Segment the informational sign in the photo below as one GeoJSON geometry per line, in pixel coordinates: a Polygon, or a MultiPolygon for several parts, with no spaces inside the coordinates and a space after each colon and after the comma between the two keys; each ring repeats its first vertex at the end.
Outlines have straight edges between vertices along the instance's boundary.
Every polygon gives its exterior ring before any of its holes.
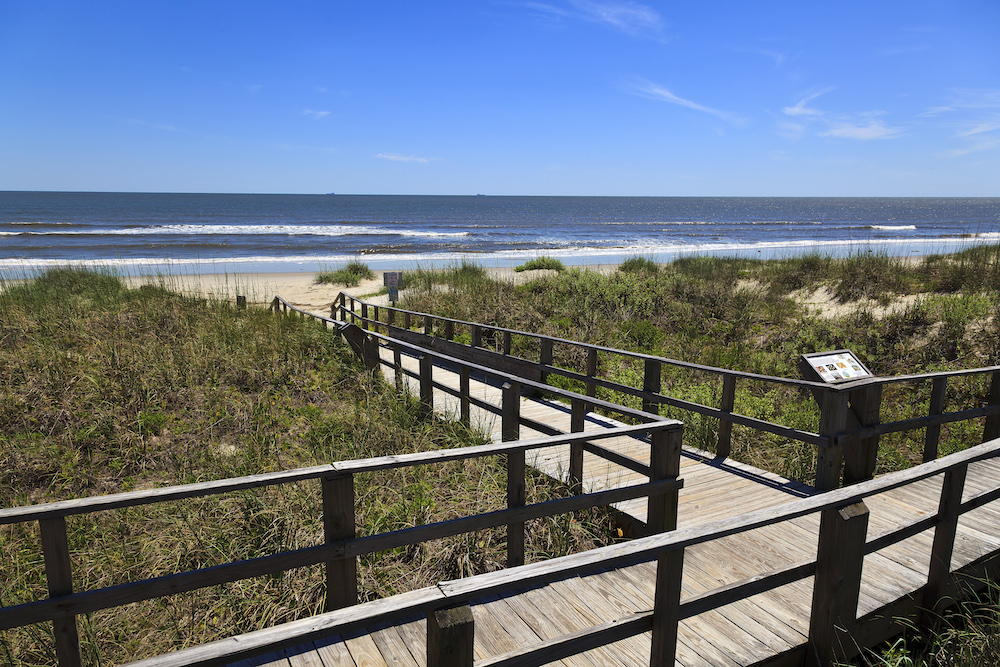
{"type": "Polygon", "coordinates": [[[838,351],[816,353],[803,355],[800,364],[800,369],[810,371],[807,375],[814,375],[814,379],[829,383],[835,383],[855,380],[868,377],[873,377],[873,373],[849,350],[836,350],[838,351]]]}
{"type": "Polygon", "coordinates": [[[398,293],[399,283],[403,272],[384,272],[384,285],[388,288],[389,300],[394,303],[398,300],[398,293]]]}

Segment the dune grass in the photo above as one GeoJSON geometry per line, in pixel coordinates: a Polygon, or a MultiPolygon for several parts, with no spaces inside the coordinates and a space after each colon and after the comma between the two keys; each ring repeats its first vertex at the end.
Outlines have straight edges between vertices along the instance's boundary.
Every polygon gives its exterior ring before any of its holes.
{"type": "MultiPolygon", "coordinates": [[[[236,310],[232,304],[184,297],[155,284],[129,290],[115,275],[56,269],[23,284],[4,284],[0,295],[0,499],[4,507],[245,475],[370,456],[483,443],[484,437],[453,422],[422,417],[417,405],[363,370],[341,339],[312,322],[255,308],[236,310]]],[[[316,483],[305,483],[68,518],[76,590],[84,590],[313,545],[323,541],[321,501],[316,483]]],[[[323,572],[312,567],[95,613],[79,619],[85,665],[115,664],[310,615],[323,608],[323,572]]],[[[506,475],[502,461],[481,460],[358,476],[356,482],[358,534],[369,534],[505,507],[506,475]]],[[[504,532],[491,530],[363,558],[359,565],[360,595],[368,600],[504,566],[504,532]]],[[[0,604],[8,606],[46,597],[36,523],[0,526],[0,604]]],[[[606,515],[597,511],[533,522],[527,534],[527,558],[534,560],[608,543],[616,538],[606,515]]],[[[0,632],[0,661],[16,665],[54,664],[49,624],[0,632]]],[[[549,499],[562,492],[548,480],[529,474],[528,502],[549,499]]]]}
{"type": "Polygon", "coordinates": [[[518,272],[536,270],[553,270],[561,272],[566,270],[564,263],[559,259],[543,255],[529,260],[515,267],[513,271],[518,272]]]}
{"type": "MultiPolygon", "coordinates": [[[[460,290],[412,290],[399,305],[404,308],[709,365],[769,375],[798,378],[797,362],[802,353],[852,348],[879,376],[1000,364],[1000,253],[997,246],[982,246],[952,255],[907,261],[876,253],[856,253],[841,260],[816,254],[770,261],[706,256],[687,257],[659,267],[639,258],[631,258],[610,275],[573,268],[521,284],[487,278],[460,290]],[[803,305],[803,295],[815,291],[830,295],[832,306],[845,306],[841,315],[826,317],[803,305]],[[900,307],[879,311],[881,305],[900,302],[900,307]]],[[[733,458],[807,482],[813,481],[813,448],[737,426],[733,432],[733,458]]],[[[811,397],[791,388],[763,383],[744,383],[737,395],[737,412],[811,431],[818,429],[818,409],[811,397]]],[[[663,393],[709,405],[718,405],[722,384],[713,376],[663,367],[663,393]]],[[[886,387],[882,420],[897,420],[926,413],[931,386],[886,387]]],[[[923,433],[916,431],[885,436],[879,474],[920,462],[923,433]]],[[[687,423],[686,442],[712,451],[717,435],[717,420],[673,409],[663,411],[687,423]]],[[[949,409],[978,405],[987,390],[985,378],[955,379],[949,386],[949,409]]],[[[642,387],[642,364],[600,354],[600,376],[642,387]]],[[[954,451],[974,436],[977,422],[960,422],[943,427],[942,452],[954,451]]],[[[580,371],[587,363],[579,349],[555,345],[555,364],[580,371]]],[[[537,342],[514,336],[513,354],[537,359],[537,342]]],[[[607,398],[638,407],[635,397],[604,394],[607,398]]],[[[580,384],[551,375],[549,382],[572,389],[580,384]]]]}
{"type": "Polygon", "coordinates": [[[371,280],[376,277],[375,273],[370,268],[367,264],[358,260],[352,260],[342,267],[331,271],[322,271],[317,274],[315,280],[315,284],[341,284],[350,287],[357,286],[361,280],[371,280]]]}

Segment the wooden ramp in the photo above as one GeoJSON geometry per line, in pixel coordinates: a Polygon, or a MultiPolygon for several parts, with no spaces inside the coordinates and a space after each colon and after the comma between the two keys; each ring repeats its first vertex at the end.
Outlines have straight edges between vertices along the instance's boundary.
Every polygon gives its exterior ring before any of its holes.
{"type": "MultiPolygon", "coordinates": [[[[470,600],[475,623],[475,660],[488,662],[511,651],[652,610],[657,564],[650,562],[470,600]]],[[[804,664],[814,576],[808,577],[680,621],[676,665],[804,664]]],[[[809,515],[691,546],[684,551],[681,602],[728,585],[816,559],[820,515],[809,515]]],[[[681,529],[780,505],[813,495],[813,488],[728,460],[717,462],[701,451],[685,449],[682,459],[678,522],[681,529]]],[[[932,527],[864,557],[862,585],[856,612],[867,634],[857,640],[864,646],[888,634],[894,613],[911,613],[915,603],[907,597],[927,584],[933,532],[932,527]]],[[[427,621],[422,617],[363,629],[234,664],[243,665],[317,666],[422,665],[426,664],[427,621]]],[[[943,475],[939,475],[864,499],[870,513],[868,541],[938,511],[943,475]]],[[[950,569],[977,573],[986,556],[1000,549],[1000,500],[961,515],[950,569]]],[[[649,665],[651,633],[644,633],[552,663],[587,666],[649,665]]],[[[634,482],[642,475],[588,454],[584,457],[584,490],[594,491],[634,482]]],[[[560,403],[521,397],[521,415],[569,432],[570,408],[560,403]]],[[[982,491],[1000,487],[1000,464],[994,459],[970,464],[963,494],[966,500],[982,491]]],[[[528,462],[555,479],[567,480],[568,445],[541,450],[528,462]]],[[[619,453],[648,464],[649,445],[628,437],[602,443],[619,453]]],[[[500,419],[486,410],[471,408],[471,424],[499,440],[500,419]]],[[[501,388],[471,378],[471,395],[499,406],[501,388]]],[[[458,400],[443,391],[434,391],[434,409],[443,414],[458,414],[458,400]]],[[[639,525],[645,521],[645,502],[632,501],[616,508],[639,525]]],[[[458,389],[457,374],[435,366],[434,381],[458,389]]],[[[604,429],[616,422],[590,413],[584,430],[604,429]]],[[[403,366],[417,372],[417,360],[403,356],[403,366]]],[[[411,377],[400,378],[415,393],[418,385],[411,377]]],[[[522,439],[537,435],[522,428],[522,439]]],[[[395,381],[390,368],[387,380],[395,381]]]]}

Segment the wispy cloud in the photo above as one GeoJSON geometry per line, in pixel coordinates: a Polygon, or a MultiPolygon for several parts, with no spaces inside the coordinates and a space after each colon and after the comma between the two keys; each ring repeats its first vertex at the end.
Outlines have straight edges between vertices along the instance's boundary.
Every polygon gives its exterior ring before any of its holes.
{"type": "Polygon", "coordinates": [[[811,92],[803,98],[793,107],[784,107],[783,111],[786,115],[793,116],[822,116],[826,112],[806,106],[808,103],[824,94],[833,91],[832,86],[820,89],[811,92]]]}
{"type": "Polygon", "coordinates": [[[796,118],[798,122],[783,121],[778,123],[778,133],[793,140],[801,138],[806,132],[808,126],[825,128],[817,132],[818,136],[860,140],[892,139],[903,135],[903,128],[887,126],[878,116],[886,115],[881,111],[870,111],[857,114],[834,113],[808,105],[811,101],[834,90],[831,86],[812,90],[796,104],[782,109],[785,115],[796,118]]]}
{"type": "Polygon", "coordinates": [[[311,117],[315,119],[321,119],[328,116],[333,112],[325,110],[313,110],[307,108],[303,110],[302,115],[311,117]]]}
{"type": "Polygon", "coordinates": [[[867,113],[868,118],[860,121],[839,120],[833,121],[827,130],[819,133],[819,136],[825,136],[859,140],[875,140],[896,138],[902,135],[902,128],[888,127],[879,119],[870,117],[878,112],[867,113]]]}
{"type": "Polygon", "coordinates": [[[247,92],[252,95],[259,93],[263,86],[260,84],[253,84],[246,88],[247,92]]]}
{"type": "Polygon", "coordinates": [[[1000,147],[1000,140],[996,139],[987,139],[978,141],[965,147],[947,150],[945,154],[949,157],[957,158],[972,153],[986,150],[990,150],[995,148],[1000,147]]]}
{"type": "Polygon", "coordinates": [[[630,1],[584,0],[568,0],[568,2],[559,4],[530,1],[518,3],[522,7],[547,18],[579,20],[605,25],[626,34],[648,38],[661,39],[664,26],[664,22],[659,12],[651,6],[630,1]]]}
{"type": "Polygon", "coordinates": [[[655,83],[641,79],[637,79],[629,87],[630,92],[640,96],[681,106],[712,115],[735,125],[743,125],[747,121],[736,114],[706,106],[678,96],[666,88],[655,83]]]}
{"type": "Polygon", "coordinates": [[[379,153],[374,157],[391,161],[400,162],[428,163],[432,161],[438,160],[441,158],[432,158],[409,155],[404,155],[392,153],[379,153]]]}

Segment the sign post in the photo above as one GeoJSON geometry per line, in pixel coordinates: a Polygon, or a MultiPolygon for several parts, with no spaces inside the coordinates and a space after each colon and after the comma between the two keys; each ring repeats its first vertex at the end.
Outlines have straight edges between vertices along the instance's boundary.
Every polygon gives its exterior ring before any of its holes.
{"type": "Polygon", "coordinates": [[[388,296],[390,301],[394,304],[398,301],[398,295],[399,283],[403,272],[384,272],[384,283],[388,290],[388,296]]]}

